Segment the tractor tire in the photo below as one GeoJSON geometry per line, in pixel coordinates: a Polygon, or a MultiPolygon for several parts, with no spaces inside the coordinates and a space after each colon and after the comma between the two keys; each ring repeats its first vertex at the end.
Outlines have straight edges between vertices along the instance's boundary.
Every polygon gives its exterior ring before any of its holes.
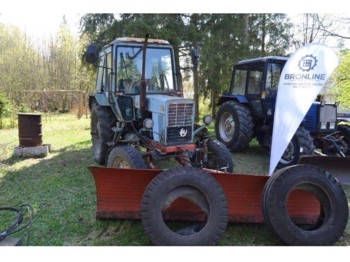
{"type": "Polygon", "coordinates": [[[140,151],[139,151],[135,148],[129,145],[123,145],[121,146],[117,146],[113,148],[110,152],[108,156],[107,165],[107,167],[118,168],[128,168],[143,169],[147,169],[147,166],[144,160],[140,151]]]}
{"type": "Polygon", "coordinates": [[[141,209],[141,218],[144,229],[149,238],[153,244],[163,246],[201,246],[216,245],[224,234],[228,221],[228,203],[224,192],[221,186],[212,176],[200,169],[192,167],[176,167],[162,172],[153,179],[147,187],[142,198],[141,209]],[[197,224],[174,231],[166,224],[162,214],[175,200],[180,198],[186,199],[199,208],[207,216],[201,224],[197,224]]]}
{"type": "Polygon", "coordinates": [[[92,143],[94,159],[98,164],[103,165],[106,163],[106,159],[107,153],[110,148],[107,143],[113,140],[114,133],[112,129],[116,123],[116,118],[113,113],[111,109],[108,107],[101,106],[96,103],[93,103],[91,109],[91,129],[92,143]]]}
{"type": "Polygon", "coordinates": [[[345,153],[346,156],[350,156],[350,126],[348,125],[338,125],[337,128],[339,132],[341,132],[344,137],[344,141],[346,142],[347,146],[347,152],[345,152],[345,153]]]}
{"type": "Polygon", "coordinates": [[[253,126],[254,128],[253,119],[251,113],[248,108],[243,105],[233,101],[228,101],[221,105],[216,116],[215,127],[216,138],[232,151],[242,151],[248,148],[253,136],[253,126]]]}
{"type": "Polygon", "coordinates": [[[278,169],[294,165],[298,163],[301,155],[313,155],[315,148],[314,144],[313,143],[313,139],[308,131],[303,127],[299,127],[293,137],[291,141],[287,147],[279,162],[277,166],[278,169]]]}
{"type": "MultiPolygon", "coordinates": [[[[234,162],[231,153],[225,145],[219,141],[214,139],[207,139],[206,143],[208,152],[207,157],[208,157],[207,161],[203,161],[204,157],[202,153],[197,150],[191,158],[192,166],[206,168],[220,171],[232,173],[234,166],[234,162]]],[[[200,148],[201,144],[200,142],[199,146],[200,148]]]]}
{"type": "Polygon", "coordinates": [[[262,209],[266,224],[285,244],[295,246],[318,246],[333,245],[341,237],[345,230],[348,218],[348,205],[346,196],[338,181],[330,174],[326,171],[311,165],[296,165],[279,170],[271,177],[265,185],[262,196],[262,209]],[[287,205],[290,193],[295,190],[302,190],[310,193],[319,201],[320,207],[320,213],[317,222],[308,228],[304,228],[294,223],[288,213],[288,209],[287,205]]]}

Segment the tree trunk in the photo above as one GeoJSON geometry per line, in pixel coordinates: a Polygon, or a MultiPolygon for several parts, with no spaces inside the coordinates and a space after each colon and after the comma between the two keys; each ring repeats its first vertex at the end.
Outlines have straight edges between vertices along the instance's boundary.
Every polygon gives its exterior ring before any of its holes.
{"type": "Polygon", "coordinates": [[[261,52],[262,56],[265,56],[265,47],[266,31],[266,14],[262,14],[262,26],[261,31],[262,29],[261,45],[261,52]]]}

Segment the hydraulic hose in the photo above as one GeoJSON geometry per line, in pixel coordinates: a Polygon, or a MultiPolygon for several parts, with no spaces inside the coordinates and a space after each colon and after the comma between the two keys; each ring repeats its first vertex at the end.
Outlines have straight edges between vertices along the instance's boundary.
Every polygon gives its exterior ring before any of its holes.
{"type": "Polygon", "coordinates": [[[0,207],[0,212],[13,212],[17,214],[16,218],[5,230],[1,231],[0,232],[0,241],[4,240],[7,236],[11,235],[20,231],[28,227],[27,241],[27,245],[29,241],[29,234],[34,216],[33,208],[28,204],[23,204],[17,209],[18,208],[8,207],[0,207]],[[26,219],[26,223],[23,224],[23,223],[26,219]],[[27,215],[28,213],[28,217],[27,219],[27,215]]]}

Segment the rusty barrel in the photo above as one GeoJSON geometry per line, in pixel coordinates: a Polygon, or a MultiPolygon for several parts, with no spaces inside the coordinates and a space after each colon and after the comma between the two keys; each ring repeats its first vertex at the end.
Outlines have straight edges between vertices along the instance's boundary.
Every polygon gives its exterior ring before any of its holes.
{"type": "Polygon", "coordinates": [[[41,146],[42,144],[42,119],[41,114],[25,113],[19,113],[18,116],[18,120],[19,142],[19,146],[24,147],[32,147],[41,146]]]}

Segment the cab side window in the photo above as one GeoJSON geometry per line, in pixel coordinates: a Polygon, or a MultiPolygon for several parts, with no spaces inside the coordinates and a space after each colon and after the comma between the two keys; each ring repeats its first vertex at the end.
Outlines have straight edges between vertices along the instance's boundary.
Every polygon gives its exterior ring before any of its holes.
{"type": "Polygon", "coordinates": [[[105,76],[104,78],[105,70],[105,56],[103,55],[101,55],[99,59],[98,70],[97,76],[96,89],[97,92],[101,92],[104,91],[105,87],[105,76]]]}
{"type": "Polygon", "coordinates": [[[262,78],[263,72],[259,70],[251,70],[249,74],[249,78],[247,92],[248,94],[259,95],[261,91],[262,82],[262,78]]]}
{"type": "Polygon", "coordinates": [[[266,95],[269,96],[275,97],[277,94],[277,92],[279,81],[283,66],[279,64],[271,63],[269,63],[267,69],[267,74],[265,87],[266,89],[266,95]]]}
{"type": "Polygon", "coordinates": [[[112,87],[112,77],[111,73],[112,67],[112,54],[110,51],[106,56],[106,68],[104,68],[105,87],[105,91],[110,91],[112,87]]]}
{"type": "Polygon", "coordinates": [[[247,75],[247,70],[236,69],[234,75],[233,91],[232,95],[245,95],[245,91],[247,75]]]}

